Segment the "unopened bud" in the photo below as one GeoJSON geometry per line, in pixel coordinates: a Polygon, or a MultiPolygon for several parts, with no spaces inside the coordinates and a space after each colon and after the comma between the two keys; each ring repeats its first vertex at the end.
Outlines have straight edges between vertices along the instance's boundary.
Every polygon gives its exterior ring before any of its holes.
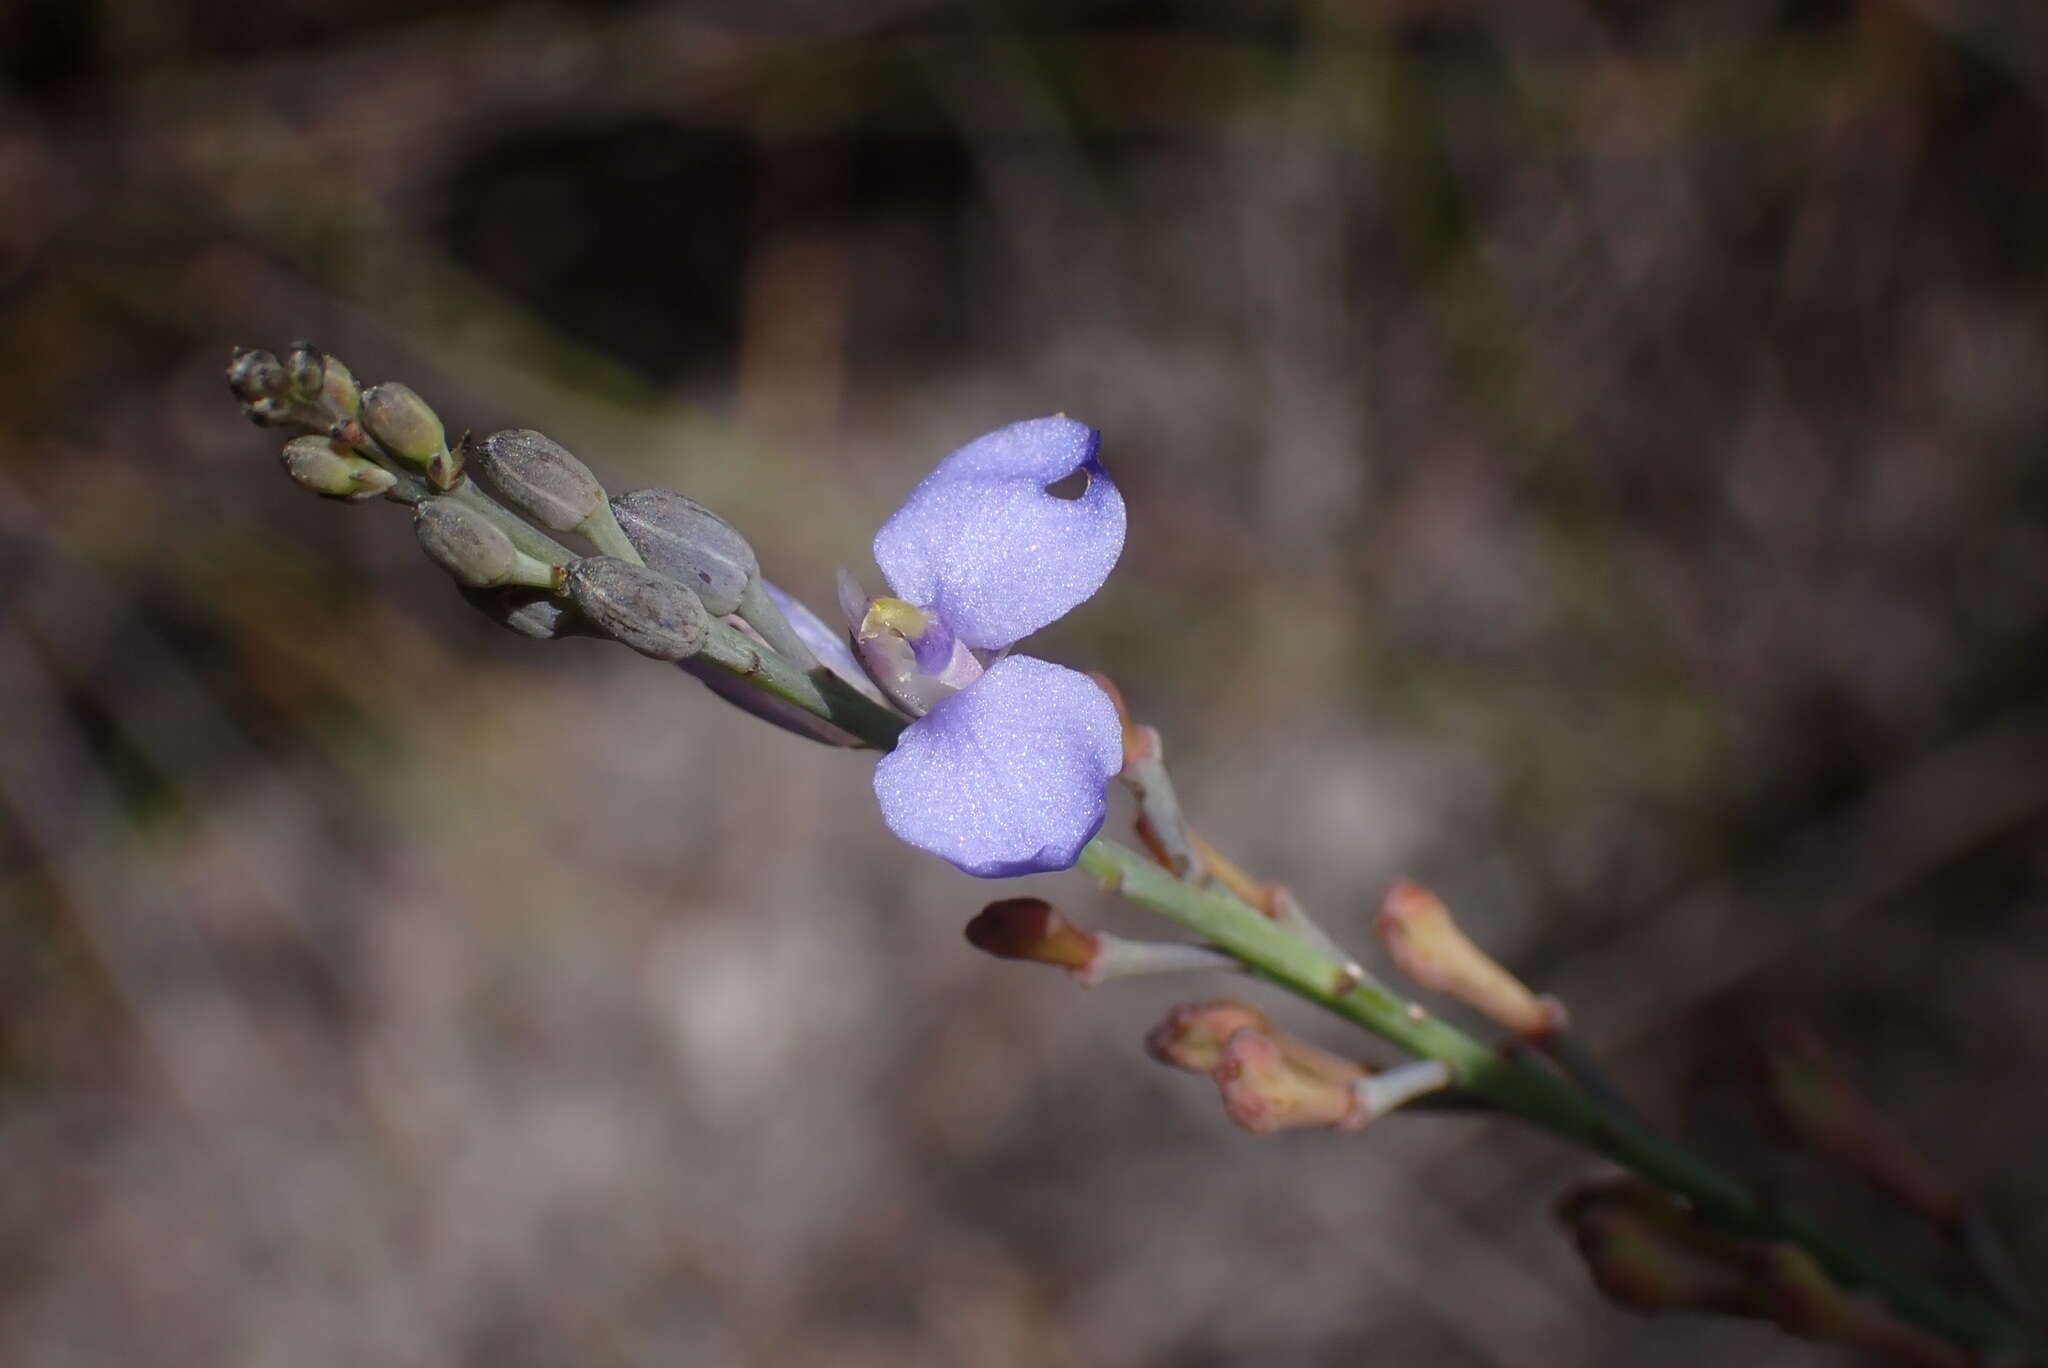
{"type": "Polygon", "coordinates": [[[1666,1194],[1634,1178],[1617,1178],[1584,1184],[1566,1194],[1557,1204],[1556,1216],[1569,1230],[1598,1288],[1611,1301],[1637,1311],[1697,1311],[1755,1317],[1768,1315],[1765,1298],[1754,1276],[1750,1249],[1707,1228],[1666,1194]]]}
{"type": "Polygon", "coordinates": [[[758,561],[748,541],[722,517],[676,491],[645,488],[616,496],[609,502],[623,532],[650,568],[690,588],[714,617],[734,613],[749,582],[758,575],[758,561]]]}
{"type": "Polygon", "coordinates": [[[1275,1038],[1250,1028],[1235,1031],[1222,1046],[1213,1075],[1227,1115],[1238,1126],[1259,1135],[1302,1129],[1354,1129],[1367,1121],[1352,1086],[1296,1066],[1275,1038]]]}
{"type": "Polygon", "coordinates": [[[1242,970],[1242,964],[1226,954],[1204,946],[1130,939],[1081,929],[1040,898],[1013,898],[990,904],[966,926],[966,938],[979,949],[996,957],[1050,964],[1067,970],[1086,987],[1116,979],[1172,973],[1242,970]]]}
{"type": "Polygon", "coordinates": [[[1525,1039],[1543,1040],[1563,1026],[1563,1010],[1554,1000],[1538,997],[1476,945],[1459,928],[1445,904],[1430,891],[1404,879],[1390,888],[1378,917],[1377,934],[1399,970],[1414,983],[1458,1001],[1525,1039]]]}
{"type": "Polygon", "coordinates": [[[1947,1179],[1896,1129],[1882,1111],[1845,1076],[1828,1046],[1815,1031],[1797,1022],[1779,1023],[1760,1059],[1763,1086],[1773,1122],[1785,1138],[1868,1183],[1937,1228],[1954,1233],[1965,1213],[1963,1199],[1947,1179]]]}
{"type": "Polygon", "coordinates": [[[355,502],[376,497],[392,487],[397,479],[389,471],[358,455],[344,445],[325,437],[309,435],[292,439],[282,449],[282,461],[290,477],[300,486],[323,496],[355,502]]]}
{"type": "Polygon", "coordinates": [[[302,340],[293,343],[283,361],[293,396],[304,401],[318,399],[324,379],[326,357],[312,342],[302,340]]]}
{"type": "Polygon", "coordinates": [[[336,418],[354,418],[360,411],[361,395],[356,382],[349,368],[337,358],[328,355],[324,360],[321,383],[316,401],[324,413],[336,418]]]}
{"type": "Polygon", "coordinates": [[[1096,959],[1100,938],[1075,926],[1045,900],[1026,897],[992,902],[965,927],[966,940],[983,952],[1001,958],[1044,963],[1076,971],[1084,970],[1096,959]]]}
{"type": "Polygon", "coordinates": [[[1844,1292],[1811,1254],[1791,1244],[1738,1240],[1707,1227],[1690,1209],[1639,1179],[1622,1177],[1587,1183],[1567,1194],[1556,1206],[1601,1292],[1615,1303],[1643,1312],[1692,1311],[1766,1320],[1798,1338],[1862,1349],[1886,1360],[1935,1368],[1969,1368],[1972,1359],[1959,1349],[1907,1325],[1879,1305],[1844,1292]]]}
{"type": "Polygon", "coordinates": [[[568,568],[567,588],[578,609],[598,630],[644,655],[660,660],[681,660],[693,656],[702,648],[709,629],[709,612],[699,597],[681,584],[653,570],[612,557],[600,556],[577,561],[568,568]]]}
{"type": "Polygon", "coordinates": [[[536,640],[547,640],[567,636],[599,635],[568,603],[545,590],[525,587],[475,588],[464,585],[458,587],[466,601],[496,622],[519,635],[536,640]]]}
{"type": "Polygon", "coordinates": [[[233,354],[227,369],[227,377],[231,392],[246,405],[253,406],[264,400],[281,400],[286,397],[290,384],[290,378],[285,366],[270,351],[251,348],[238,348],[233,354]]]}
{"type": "Polygon", "coordinates": [[[451,499],[427,499],[416,505],[414,525],[416,535],[425,553],[464,586],[479,588],[513,584],[547,588],[556,581],[553,568],[518,551],[506,533],[481,513],[451,499]]]}
{"type": "Polygon", "coordinates": [[[605,490],[587,466],[543,433],[528,429],[502,431],[485,438],[475,448],[476,462],[506,501],[536,523],[552,531],[568,532],[578,530],[605,501],[605,490]]]}
{"type": "Polygon", "coordinates": [[[448,449],[443,422],[418,394],[400,382],[385,382],[362,392],[360,414],[363,427],[397,460],[422,470],[437,489],[451,489],[460,474],[459,460],[448,449]]]}
{"type": "Polygon", "coordinates": [[[1145,1047],[1155,1060],[1175,1068],[1196,1073],[1212,1073],[1217,1066],[1225,1043],[1241,1029],[1271,1034],[1267,1015],[1251,1005],[1231,999],[1178,1006],[1146,1036],[1145,1047]]]}
{"type": "Polygon", "coordinates": [[[1784,1242],[1760,1247],[1752,1262],[1768,1316],[1785,1333],[1807,1340],[1859,1349],[1882,1361],[1925,1368],[1973,1368],[1976,1358],[1960,1349],[1903,1322],[1879,1304],[1851,1295],[1836,1283],[1810,1252],[1784,1242]]]}

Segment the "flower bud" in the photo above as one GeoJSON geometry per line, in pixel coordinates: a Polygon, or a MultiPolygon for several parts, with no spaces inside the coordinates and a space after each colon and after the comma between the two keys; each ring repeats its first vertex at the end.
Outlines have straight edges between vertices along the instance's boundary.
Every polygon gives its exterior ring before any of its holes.
{"type": "Polygon", "coordinates": [[[396,460],[423,470],[432,485],[444,490],[452,487],[459,475],[459,462],[446,445],[444,425],[429,405],[409,387],[399,382],[385,382],[362,392],[360,413],[363,426],[396,460]]]}
{"type": "Polygon", "coordinates": [[[287,400],[274,397],[265,397],[245,402],[241,405],[243,415],[258,426],[267,427],[279,427],[294,424],[298,416],[298,409],[287,400]]]}
{"type": "Polygon", "coordinates": [[[361,395],[350,369],[336,357],[325,356],[321,382],[316,402],[323,412],[336,417],[354,418],[360,411],[361,395]]]}
{"type": "Polygon", "coordinates": [[[587,466],[546,435],[530,429],[502,431],[485,438],[475,449],[477,464],[506,501],[538,525],[557,532],[576,531],[605,501],[605,490],[587,466]]]}
{"type": "Polygon", "coordinates": [[[1476,945],[1459,928],[1445,904],[1430,891],[1406,880],[1397,882],[1386,896],[1377,923],[1378,936],[1398,968],[1411,981],[1462,1003],[1525,1039],[1543,1040],[1562,1027],[1563,1010],[1554,1000],[1538,997],[1476,945]]]}
{"type": "Polygon", "coordinates": [[[567,636],[585,636],[600,635],[565,601],[542,589],[522,587],[481,588],[457,586],[466,601],[496,622],[519,635],[536,640],[547,640],[567,636]]]}
{"type": "Polygon", "coordinates": [[[302,400],[315,400],[319,397],[324,380],[326,359],[323,353],[309,341],[300,340],[292,344],[283,362],[293,397],[302,400]]]}
{"type": "Polygon", "coordinates": [[[1356,1128],[1368,1119],[1361,1111],[1354,1088],[1335,1079],[1297,1067],[1277,1040],[1254,1029],[1239,1029],[1225,1041],[1212,1074],[1231,1122],[1258,1135],[1299,1129],[1356,1128]]]}
{"type": "Polygon", "coordinates": [[[1961,1227],[1965,1204],[1955,1188],[1845,1075],[1825,1042],[1814,1030],[1795,1022],[1779,1022],[1759,1060],[1770,1116],[1781,1135],[1829,1163],[1851,1173],[1939,1229],[1953,1233],[1961,1227]]]}
{"type": "Polygon", "coordinates": [[[1611,1301],[1637,1311],[1697,1311],[1752,1317],[1769,1315],[1765,1297],[1754,1276],[1749,1249],[1710,1230],[1664,1193],[1632,1177],[1589,1182],[1568,1192],[1557,1204],[1556,1216],[1568,1228],[1599,1290],[1611,1301]]]}
{"type": "Polygon", "coordinates": [[[676,491],[646,488],[613,497],[610,505],[624,533],[649,567],[692,590],[714,617],[734,613],[749,582],[758,575],[758,560],[745,538],[721,517],[676,491]]]}
{"type": "Polygon", "coordinates": [[[414,525],[416,535],[425,553],[464,586],[479,588],[511,584],[548,587],[555,582],[552,568],[518,551],[504,531],[476,510],[451,499],[427,499],[416,505],[414,525]]]}
{"type": "Polygon", "coordinates": [[[227,371],[228,383],[233,394],[246,405],[255,405],[264,400],[283,400],[290,388],[290,378],[285,366],[270,351],[251,348],[238,348],[232,355],[227,371]]]}
{"type": "Polygon", "coordinates": [[[1100,938],[1075,926],[1045,900],[1027,897],[1001,900],[990,904],[965,927],[966,939],[979,950],[1000,958],[1038,962],[1077,971],[1086,969],[1096,958],[1100,938]]]}
{"type": "Polygon", "coordinates": [[[710,614],[698,596],[676,581],[654,571],[617,558],[600,556],[577,561],[568,568],[567,588],[581,614],[606,635],[653,659],[684,660],[701,650],[708,632],[710,614]]]}
{"type": "Polygon", "coordinates": [[[373,498],[391,488],[396,482],[396,477],[383,468],[360,456],[344,445],[326,437],[308,435],[292,439],[282,449],[282,461],[289,476],[300,486],[320,495],[354,502],[373,498]]]}
{"type": "Polygon", "coordinates": [[[1240,1029],[1272,1034],[1270,1024],[1265,1014],[1249,1004],[1234,1000],[1221,1000],[1178,1006],[1146,1036],[1145,1047],[1155,1060],[1192,1073],[1210,1073],[1218,1066],[1224,1044],[1240,1029]]]}
{"type": "Polygon", "coordinates": [[[1095,986],[1113,979],[1187,972],[1242,971],[1243,963],[1211,947],[1180,943],[1129,939],[1077,927],[1044,900],[1029,897],[1002,900],[991,904],[967,924],[965,937],[977,948],[1000,958],[1043,963],[1066,969],[1082,986],[1095,986]]]}
{"type": "Polygon", "coordinates": [[[1860,1349],[1886,1361],[1940,1368],[1969,1368],[1969,1355],[1904,1323],[1876,1303],[1849,1294],[1835,1282],[1811,1254],[1792,1245],[1736,1239],[1706,1226],[1698,1216],[1663,1192],[1636,1178],[1618,1177],[1584,1184],[1568,1193],[1557,1205],[1556,1215],[1567,1226],[1600,1291],[1612,1302],[1643,1312],[1692,1311],[1763,1320],[1798,1338],[1860,1349]]]}

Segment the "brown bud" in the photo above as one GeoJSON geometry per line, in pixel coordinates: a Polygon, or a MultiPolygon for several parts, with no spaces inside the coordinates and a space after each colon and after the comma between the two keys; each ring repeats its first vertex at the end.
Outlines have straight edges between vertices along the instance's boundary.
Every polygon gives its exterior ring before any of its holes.
{"type": "Polygon", "coordinates": [[[1078,972],[1086,970],[1097,956],[1100,938],[1071,924],[1057,909],[1041,899],[1025,897],[992,902],[967,924],[964,936],[976,948],[999,958],[1045,963],[1078,972]]]}

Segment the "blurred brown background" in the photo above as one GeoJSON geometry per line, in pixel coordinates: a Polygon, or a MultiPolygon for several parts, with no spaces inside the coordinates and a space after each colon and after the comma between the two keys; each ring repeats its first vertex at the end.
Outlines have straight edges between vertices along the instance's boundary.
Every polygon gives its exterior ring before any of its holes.
{"type": "MultiPolygon", "coordinates": [[[[597,643],[525,644],[468,612],[418,555],[395,508],[322,505],[290,486],[220,383],[229,346],[313,337],[369,380],[404,378],[460,426],[537,425],[620,487],[679,486],[745,526],[780,583],[825,605],[836,565],[867,574],[870,532],[936,457],[1002,421],[1063,409],[1096,424],[1133,513],[1129,553],[1108,589],[1033,649],[1113,676],[1165,735],[1196,821],[1353,940],[1397,873],[1432,881],[1510,963],[1555,992],[1650,1109],[1725,1160],[1922,1259],[1929,1245],[1756,1138],[1739,1065],[1757,1023],[1802,1014],[2003,1224],[2024,1264],[2048,1270],[2044,1194],[2048,825],[2048,11],[2025,1],[1291,4],[547,3],[15,0],[0,31],[0,1353],[19,1364],[832,1365],[1811,1364],[1826,1354],[1739,1324],[1634,1318],[1597,1302],[1546,1207],[1590,1163],[1535,1136],[1471,1119],[1403,1118],[1360,1135],[1255,1139],[1227,1127],[1207,1086],[1144,1060],[1143,1029],[1208,982],[1096,991],[973,955],[958,928],[995,889],[894,845],[875,816],[863,761],[768,732],[665,669],[597,643]]],[[[1040,889],[1097,925],[1145,927],[1071,877],[1040,889]]]]}

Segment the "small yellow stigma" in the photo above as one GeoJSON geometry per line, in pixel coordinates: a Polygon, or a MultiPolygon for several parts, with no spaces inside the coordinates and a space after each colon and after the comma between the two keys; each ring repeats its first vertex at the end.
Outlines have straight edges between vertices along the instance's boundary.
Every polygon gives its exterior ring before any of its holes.
{"type": "Polygon", "coordinates": [[[920,638],[931,626],[933,618],[930,613],[898,598],[876,597],[870,601],[858,631],[861,640],[873,640],[887,633],[908,640],[920,638]]]}

